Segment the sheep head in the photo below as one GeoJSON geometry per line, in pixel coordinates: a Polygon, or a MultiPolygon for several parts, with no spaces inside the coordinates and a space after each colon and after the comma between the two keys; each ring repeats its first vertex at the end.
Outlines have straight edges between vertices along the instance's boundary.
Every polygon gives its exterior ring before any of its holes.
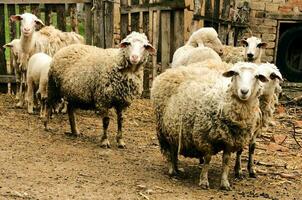
{"type": "Polygon", "coordinates": [[[261,55],[261,49],[265,49],[267,47],[267,43],[262,42],[261,39],[253,36],[246,39],[242,39],[241,42],[241,43],[245,48],[245,60],[249,62],[253,62],[258,59],[261,55]]]}
{"type": "Polygon", "coordinates": [[[236,97],[242,101],[249,101],[249,100],[259,96],[261,92],[260,92],[262,87],[260,83],[261,82],[267,82],[268,78],[264,75],[260,73],[259,73],[257,65],[253,63],[241,62],[239,62],[234,65],[231,69],[223,73],[224,78],[225,77],[232,77],[230,88],[233,94],[232,95],[236,97]]]}
{"type": "Polygon", "coordinates": [[[14,56],[18,56],[20,53],[21,48],[20,39],[15,39],[10,42],[4,45],[3,44],[3,48],[10,48],[12,52],[14,55],[14,56]]]}
{"type": "Polygon", "coordinates": [[[215,29],[211,27],[204,27],[194,32],[190,38],[188,42],[189,45],[196,47],[203,47],[203,46],[211,48],[215,51],[220,55],[224,54],[223,53],[223,46],[221,42],[215,29]]]}
{"type": "Polygon", "coordinates": [[[259,66],[259,71],[267,77],[269,81],[264,84],[263,87],[263,95],[271,96],[275,94],[275,92],[280,93],[282,92],[282,90],[280,86],[280,82],[284,81],[283,80],[282,76],[276,65],[268,63],[264,63],[260,65],[259,66]]]}
{"type": "Polygon", "coordinates": [[[145,34],[144,33],[132,32],[132,33],[128,35],[125,39],[122,40],[120,44],[120,48],[124,50],[124,55],[129,62],[133,65],[138,65],[145,62],[148,57],[149,54],[155,54],[156,50],[154,48],[149,42],[145,34]]]}
{"type": "Polygon", "coordinates": [[[21,15],[13,15],[10,17],[11,21],[20,21],[21,23],[21,32],[23,36],[28,37],[33,36],[31,35],[35,32],[36,28],[38,25],[45,26],[43,22],[34,15],[30,13],[25,13],[21,15]]]}

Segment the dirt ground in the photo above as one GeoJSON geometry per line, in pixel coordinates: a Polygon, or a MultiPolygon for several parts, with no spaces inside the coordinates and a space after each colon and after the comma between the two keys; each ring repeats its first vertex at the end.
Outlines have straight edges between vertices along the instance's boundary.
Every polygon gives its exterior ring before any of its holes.
{"type": "Polygon", "coordinates": [[[100,148],[101,119],[94,112],[88,111],[78,111],[78,124],[83,136],[76,138],[67,137],[64,133],[69,131],[68,119],[66,115],[55,116],[50,123],[51,132],[44,131],[38,115],[29,115],[23,110],[14,108],[14,97],[0,94],[0,199],[138,199],[257,199],[302,199],[302,152],[293,136],[293,130],[285,119],[292,117],[292,121],[297,120],[297,129],[296,138],[301,144],[302,134],[299,128],[299,109],[286,109],[290,113],[297,112],[295,116],[288,116],[284,111],[279,114],[277,126],[271,127],[268,132],[259,138],[255,156],[258,175],[257,179],[248,178],[246,168],[246,153],[243,158],[244,173],[246,177],[242,180],[236,180],[232,169],[230,176],[232,191],[219,191],[221,168],[221,154],[214,157],[209,173],[210,185],[210,190],[202,190],[198,185],[200,169],[197,160],[180,157],[180,165],[185,171],[181,176],[172,178],[168,175],[167,163],[160,152],[155,132],[154,119],[150,100],[136,100],[125,114],[124,129],[124,137],[127,145],[127,149],[118,149],[114,138],[116,131],[115,119],[113,114],[109,130],[110,140],[112,146],[109,150],[100,148]],[[275,143],[271,141],[273,133],[278,136],[275,143]],[[277,145],[278,139],[282,138],[281,145],[277,145]]]}

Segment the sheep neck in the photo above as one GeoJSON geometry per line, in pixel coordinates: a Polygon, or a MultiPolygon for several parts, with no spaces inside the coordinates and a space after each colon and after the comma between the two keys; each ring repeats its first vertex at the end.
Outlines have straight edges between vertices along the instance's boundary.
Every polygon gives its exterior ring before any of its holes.
{"type": "Polygon", "coordinates": [[[29,36],[23,36],[25,35],[21,34],[21,48],[23,52],[23,53],[27,54],[31,54],[34,48],[34,32],[33,34],[29,36]]]}

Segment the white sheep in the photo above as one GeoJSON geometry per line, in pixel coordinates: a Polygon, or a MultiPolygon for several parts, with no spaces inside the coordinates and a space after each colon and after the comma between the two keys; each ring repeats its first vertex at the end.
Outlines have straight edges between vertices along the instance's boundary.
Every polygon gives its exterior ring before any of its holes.
{"type": "MultiPolygon", "coordinates": [[[[25,13],[21,15],[13,15],[9,18],[13,21],[21,21],[20,31],[21,29],[21,35],[20,39],[21,45],[20,63],[22,70],[22,74],[21,78],[25,80],[21,82],[25,82],[26,78],[26,74],[27,64],[29,59],[34,53],[43,52],[51,56],[61,48],[68,45],[78,43],[84,43],[83,37],[73,32],[63,32],[57,29],[52,26],[45,26],[40,30],[36,32],[36,26],[44,26],[44,23],[34,15],[30,13],[25,13]]],[[[22,107],[24,102],[24,98],[20,98],[20,100],[17,105],[18,107],[22,107]]],[[[20,97],[24,96],[23,88],[21,83],[22,96],[20,97]]]]}
{"type": "Polygon", "coordinates": [[[259,101],[258,98],[261,93],[261,87],[260,82],[268,81],[266,77],[258,73],[257,65],[250,63],[237,63],[229,70],[222,74],[225,77],[232,77],[231,81],[221,77],[217,76],[217,72],[204,67],[184,67],[174,68],[167,70],[155,79],[151,91],[151,97],[155,109],[157,134],[162,152],[167,157],[169,164],[169,173],[174,174],[178,172],[177,162],[179,154],[189,157],[199,158],[204,157],[205,162],[200,177],[200,185],[204,188],[209,188],[208,175],[208,170],[211,156],[223,150],[223,170],[221,182],[221,188],[229,190],[230,186],[228,179],[230,156],[231,152],[235,152],[244,147],[248,143],[259,123],[260,117],[259,101]],[[205,76],[197,76],[196,70],[208,71],[205,76]],[[177,82],[181,82],[177,90],[172,93],[171,90],[177,82]],[[185,71],[193,77],[186,80],[183,71],[185,71]],[[217,80],[214,82],[208,80],[208,79],[217,80]]]}
{"type": "Polygon", "coordinates": [[[37,53],[30,57],[28,64],[27,75],[27,93],[28,113],[33,114],[34,102],[35,92],[37,93],[38,99],[40,103],[41,109],[40,113],[40,117],[44,117],[45,115],[46,101],[47,97],[48,79],[48,73],[50,68],[50,64],[52,60],[52,58],[46,54],[44,53],[37,53]]]}
{"type": "MultiPolygon", "coordinates": [[[[92,46],[79,44],[71,45],[60,50],[54,55],[49,74],[48,97],[48,107],[51,108],[63,97],[68,103],[67,108],[71,129],[71,135],[78,135],[79,132],[76,126],[74,110],[77,108],[98,110],[102,116],[103,124],[103,134],[101,142],[101,147],[111,147],[107,135],[107,131],[109,123],[109,119],[108,112],[110,108],[115,108],[117,115],[118,130],[116,138],[119,147],[123,148],[125,144],[122,138],[122,112],[131,104],[132,100],[142,92],[143,67],[147,61],[149,54],[155,53],[155,50],[149,42],[145,34],[133,32],[120,42],[120,48],[114,49],[103,49],[92,46]]],[[[48,117],[45,122],[45,128],[47,128],[47,123],[48,117]]]]}
{"type": "Polygon", "coordinates": [[[227,45],[224,45],[224,51],[222,56],[221,57],[224,62],[231,63],[235,63],[244,61],[249,62],[260,64],[263,52],[267,45],[267,43],[261,41],[261,39],[253,36],[250,36],[252,37],[242,39],[240,42],[243,46],[244,47],[235,47],[227,45]]]}
{"type": "Polygon", "coordinates": [[[176,50],[173,56],[172,62],[172,66],[179,66],[179,64],[174,64],[177,63],[182,63],[178,60],[183,60],[182,56],[187,57],[187,53],[186,52],[191,50],[197,47],[208,47],[212,49],[220,55],[223,53],[223,46],[221,42],[218,37],[218,35],[215,29],[211,27],[204,27],[194,32],[193,33],[185,45],[181,47],[176,50]]]}
{"type": "Polygon", "coordinates": [[[9,48],[10,50],[10,54],[12,58],[12,65],[11,67],[14,72],[16,79],[17,90],[16,99],[20,100],[19,99],[20,92],[21,74],[21,70],[19,66],[20,64],[21,45],[20,39],[13,39],[12,41],[4,45],[3,48],[9,48]]]}
{"type": "MultiPolygon", "coordinates": [[[[268,63],[264,63],[259,65],[258,70],[259,68],[260,73],[267,77],[269,81],[263,84],[263,94],[259,97],[261,114],[262,114],[261,119],[261,125],[256,131],[251,140],[249,144],[249,155],[247,169],[248,167],[249,176],[255,178],[256,174],[254,168],[254,153],[256,146],[256,137],[261,133],[262,128],[266,127],[271,121],[275,110],[275,106],[278,102],[278,94],[281,93],[280,81],[283,81],[282,76],[280,72],[277,67],[273,64],[268,63]]],[[[237,152],[235,168],[235,176],[240,179],[242,174],[241,167],[241,158],[242,150],[237,152]]]]}

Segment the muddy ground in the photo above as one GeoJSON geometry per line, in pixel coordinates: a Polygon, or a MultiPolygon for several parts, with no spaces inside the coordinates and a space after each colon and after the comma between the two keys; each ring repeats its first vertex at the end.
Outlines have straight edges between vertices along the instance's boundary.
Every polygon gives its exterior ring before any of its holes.
{"type": "Polygon", "coordinates": [[[266,133],[257,140],[259,144],[256,151],[256,158],[258,175],[257,179],[249,178],[245,169],[247,156],[243,156],[244,173],[246,177],[242,180],[235,180],[233,170],[230,175],[230,182],[233,189],[227,192],[219,190],[221,167],[221,154],[214,157],[209,173],[210,184],[211,190],[202,190],[198,185],[200,169],[197,160],[180,157],[180,165],[185,171],[181,176],[172,178],[168,175],[167,164],[160,152],[155,132],[154,118],[149,100],[136,100],[125,114],[124,137],[127,144],[127,149],[118,149],[114,139],[116,128],[115,120],[113,115],[109,130],[111,149],[104,149],[100,148],[101,121],[97,115],[89,111],[78,111],[78,124],[83,136],[76,138],[67,137],[64,133],[69,131],[67,115],[54,117],[50,123],[51,131],[45,131],[37,115],[29,115],[23,110],[14,108],[14,98],[10,96],[1,94],[0,100],[0,199],[138,199],[291,199],[302,199],[302,152],[292,136],[293,132],[287,117],[296,123],[297,128],[296,138],[299,142],[302,138],[299,127],[299,109],[287,108],[286,112],[281,109],[276,126],[269,128],[269,133],[266,133]],[[273,133],[278,136],[275,143],[271,141],[273,133]]]}

